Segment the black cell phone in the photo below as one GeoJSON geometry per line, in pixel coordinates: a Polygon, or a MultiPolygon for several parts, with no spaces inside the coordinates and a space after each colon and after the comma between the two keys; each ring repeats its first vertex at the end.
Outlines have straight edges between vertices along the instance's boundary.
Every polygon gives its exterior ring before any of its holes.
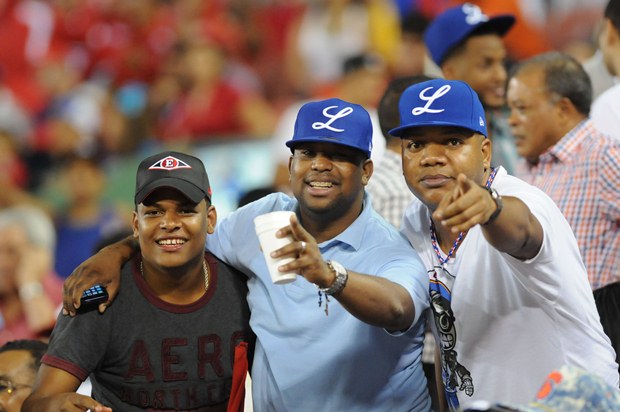
{"type": "Polygon", "coordinates": [[[104,303],[108,300],[108,293],[103,285],[98,284],[84,291],[81,300],[81,304],[78,312],[82,313],[90,311],[94,309],[98,308],[99,304],[104,303]]]}

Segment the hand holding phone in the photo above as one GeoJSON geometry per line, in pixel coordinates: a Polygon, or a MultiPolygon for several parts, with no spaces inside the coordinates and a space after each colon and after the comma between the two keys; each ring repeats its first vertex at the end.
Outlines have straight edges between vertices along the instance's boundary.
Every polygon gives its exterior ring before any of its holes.
{"type": "Polygon", "coordinates": [[[78,310],[79,313],[87,312],[92,310],[98,308],[99,304],[107,302],[108,298],[108,293],[103,285],[98,284],[84,291],[80,301],[81,301],[80,307],[78,310]]]}

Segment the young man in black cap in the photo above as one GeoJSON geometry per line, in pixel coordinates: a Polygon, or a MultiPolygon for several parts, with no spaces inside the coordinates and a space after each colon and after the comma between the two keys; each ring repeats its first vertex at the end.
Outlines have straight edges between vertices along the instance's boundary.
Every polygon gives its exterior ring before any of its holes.
{"type": "MultiPolygon", "coordinates": [[[[382,412],[387,411],[429,411],[430,401],[420,359],[424,326],[423,312],[428,306],[428,280],[416,253],[400,234],[374,211],[364,188],[372,175],[373,165],[370,159],[372,126],[368,112],[362,106],[337,99],[308,102],[299,109],[292,139],[285,143],[293,151],[288,164],[293,198],[281,193],[272,194],[239,209],[222,220],[207,242],[208,251],[247,273],[252,327],[257,337],[256,351],[252,367],[253,403],[257,411],[299,412],[336,411],[382,412]],[[276,252],[276,256],[291,256],[293,261],[280,267],[281,271],[301,274],[293,283],[278,285],[272,282],[254,229],[253,218],[272,211],[295,211],[289,225],[281,230],[282,235],[291,234],[295,240],[276,252]]],[[[120,257],[131,254],[131,248],[123,244],[106,248],[101,256],[95,256],[66,283],[65,309],[74,311],[74,298],[97,277],[100,282],[113,282],[120,257]]],[[[117,287],[110,283],[108,290],[113,292],[117,287]]]]}
{"type": "Polygon", "coordinates": [[[57,411],[68,405],[85,410],[109,411],[176,410],[239,410],[243,397],[236,397],[237,390],[242,390],[247,367],[237,363],[237,355],[242,355],[250,338],[246,277],[203,250],[207,235],[213,233],[216,222],[216,211],[211,202],[211,191],[204,165],[195,157],[176,152],[165,152],[144,159],[138,168],[133,219],[133,236],[138,240],[141,252],[123,266],[120,293],[104,317],[93,311],[74,318],[60,316],[52,334],[49,350],[42,360],[37,383],[22,410],[28,412],[57,411]],[[93,391],[92,398],[73,393],[90,374],[93,391]],[[229,397],[240,404],[231,408],[229,397]]]}

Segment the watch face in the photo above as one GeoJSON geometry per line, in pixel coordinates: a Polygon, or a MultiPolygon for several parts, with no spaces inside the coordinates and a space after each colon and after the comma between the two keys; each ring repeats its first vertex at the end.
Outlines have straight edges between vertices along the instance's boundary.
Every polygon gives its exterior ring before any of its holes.
{"type": "Polygon", "coordinates": [[[331,264],[334,269],[339,275],[342,274],[346,274],[346,269],[339,263],[335,261],[331,261],[331,264]]]}

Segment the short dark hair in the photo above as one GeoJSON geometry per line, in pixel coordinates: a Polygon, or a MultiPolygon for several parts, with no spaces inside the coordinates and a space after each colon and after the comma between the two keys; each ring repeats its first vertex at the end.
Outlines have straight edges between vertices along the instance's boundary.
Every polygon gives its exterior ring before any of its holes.
{"type": "Polygon", "coordinates": [[[604,12],[604,17],[610,20],[616,29],[620,30],[620,0],[609,0],[604,12]]]}
{"type": "Polygon", "coordinates": [[[401,18],[401,29],[404,34],[414,35],[422,38],[424,33],[428,26],[430,22],[428,18],[423,14],[419,12],[415,11],[411,11],[401,18]]]}
{"type": "Polygon", "coordinates": [[[430,80],[433,78],[425,75],[415,75],[411,76],[399,77],[392,80],[388,85],[379,103],[377,111],[380,126],[383,136],[388,140],[393,138],[398,139],[389,135],[389,130],[393,129],[400,126],[399,103],[400,98],[404,91],[411,85],[430,80]]]}
{"type": "Polygon", "coordinates": [[[28,366],[36,373],[40,366],[42,357],[46,352],[48,348],[48,344],[44,342],[39,340],[29,339],[23,339],[19,340],[9,341],[0,347],[0,353],[10,351],[19,350],[23,350],[31,353],[32,359],[32,363],[28,366]]]}
{"type": "Polygon", "coordinates": [[[555,51],[540,54],[526,60],[514,67],[510,74],[509,78],[512,78],[522,71],[530,68],[537,67],[542,68],[544,75],[544,82],[548,92],[552,98],[554,94],[561,97],[569,99],[578,112],[586,116],[589,114],[593,97],[592,86],[590,78],[581,65],[577,60],[568,54],[555,51]]]}

